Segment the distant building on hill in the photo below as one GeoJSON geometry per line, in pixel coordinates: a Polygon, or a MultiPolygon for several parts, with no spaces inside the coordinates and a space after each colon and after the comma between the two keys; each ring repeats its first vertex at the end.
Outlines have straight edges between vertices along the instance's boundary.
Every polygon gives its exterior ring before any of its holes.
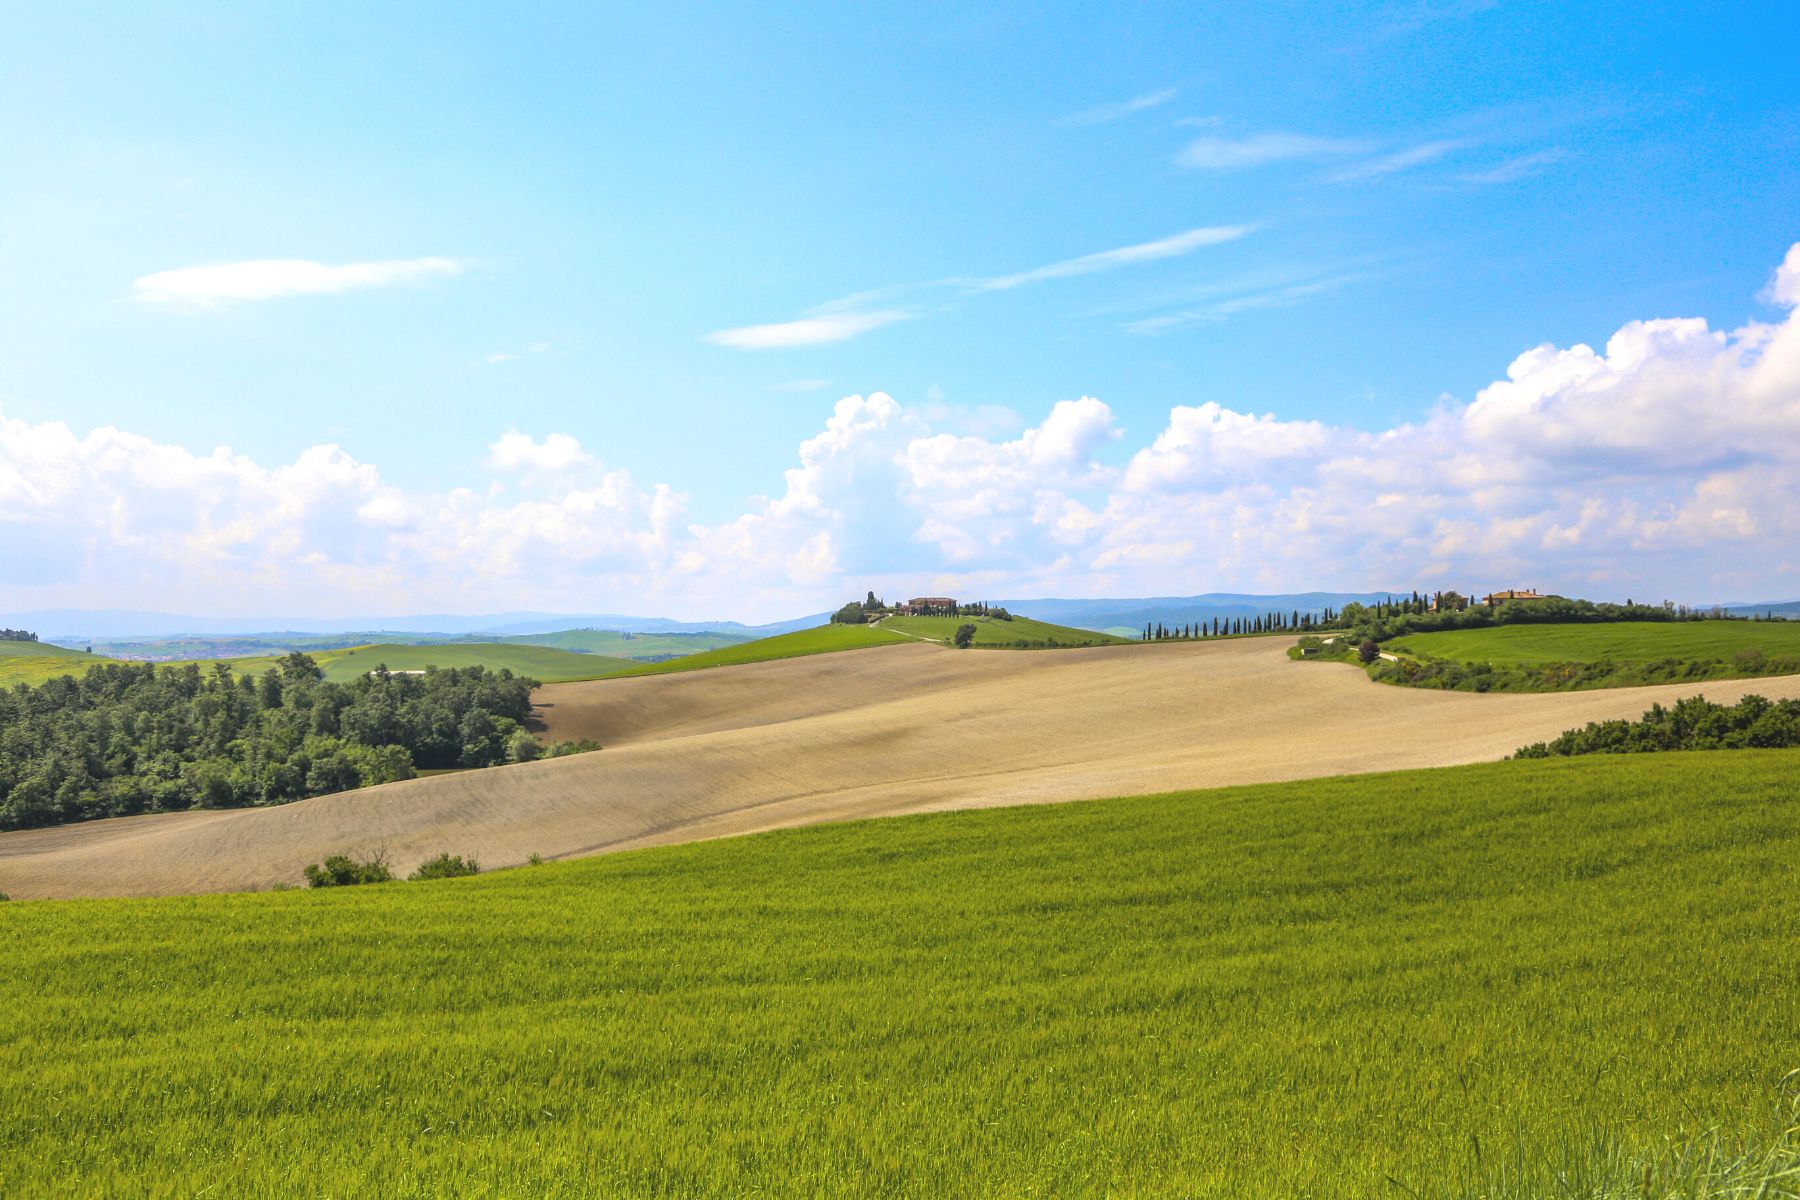
{"type": "Polygon", "coordinates": [[[898,607],[898,611],[903,615],[940,615],[947,614],[954,615],[958,606],[956,600],[946,597],[918,597],[909,600],[906,604],[898,607]]]}
{"type": "Polygon", "coordinates": [[[1490,608],[1511,601],[1544,599],[1545,597],[1530,589],[1513,589],[1489,594],[1483,599],[1490,608]]]}

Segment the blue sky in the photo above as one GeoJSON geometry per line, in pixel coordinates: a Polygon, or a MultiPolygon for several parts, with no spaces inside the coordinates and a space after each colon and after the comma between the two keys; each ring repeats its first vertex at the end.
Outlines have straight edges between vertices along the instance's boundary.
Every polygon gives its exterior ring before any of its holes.
{"type": "MultiPolygon", "coordinates": [[[[1757,547],[1786,533],[1765,524],[1706,560],[1651,540],[1744,459],[1735,431],[1702,458],[1610,449],[1601,483],[1552,455],[1508,486],[1567,493],[1525,540],[1496,534],[1526,515],[1466,479],[1370,492],[1465,512],[1481,536],[1410,527],[1352,553],[1272,566],[1230,527],[1293,519],[1294,503],[1351,498],[1345,467],[1181,475],[1191,529],[1150,529],[1117,498],[1135,463],[1200,406],[1331,432],[1309,452],[1420,425],[1475,398],[1535,345],[1603,347],[1628,322],[1702,317],[1746,353],[1745,328],[1785,321],[1774,274],[1800,233],[1800,13],[1791,6],[1465,4],[1190,6],[1148,14],[1102,6],[755,6],[596,12],[592,6],[61,5],[11,11],[0,47],[0,422],[39,473],[62,425],[75,447],[62,483],[0,484],[0,605],[124,606],[120,592],[224,612],[219,581],[253,576],[234,603],[392,611],[460,587],[469,604],[774,616],[872,575],[998,592],[1385,586],[1519,570],[1589,595],[1636,586],[1695,600],[1800,593],[1792,562],[1757,547]],[[842,399],[879,394],[895,409],[855,406],[842,428],[886,431],[835,491],[792,479],[838,451],[828,426],[842,399]],[[121,482],[93,431],[117,429],[184,486],[121,482]],[[492,546],[495,528],[533,522],[525,549],[492,546]],[[1057,404],[1072,442],[1046,452],[1057,404]],[[205,483],[220,445],[241,465],[205,483]],[[1585,493],[1609,509],[1581,526],[1585,493]]],[[[1747,382],[1778,424],[1797,403],[1784,379],[1747,382]]],[[[1491,434],[1452,452],[1519,459],[1521,442],[1491,434]]]]}

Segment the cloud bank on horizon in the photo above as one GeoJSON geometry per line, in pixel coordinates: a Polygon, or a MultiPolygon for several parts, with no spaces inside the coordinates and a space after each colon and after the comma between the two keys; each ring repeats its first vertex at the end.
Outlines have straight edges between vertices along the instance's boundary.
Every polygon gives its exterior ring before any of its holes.
{"type": "Polygon", "coordinates": [[[206,456],[108,426],[80,435],[61,423],[0,420],[0,608],[101,607],[124,595],[135,604],[201,611],[431,607],[616,609],[768,619],[816,609],[869,587],[986,596],[1012,594],[1116,595],[1413,585],[1465,588],[1526,584],[1573,594],[1700,601],[1800,596],[1800,345],[1800,243],[1775,271],[1762,298],[1787,312],[1722,331],[1697,318],[1637,320],[1622,326],[1603,347],[1542,345],[1522,353],[1469,403],[1447,402],[1415,421],[1370,431],[1244,412],[1213,398],[1175,407],[1153,437],[1133,437],[1101,398],[1064,400],[1015,438],[950,434],[882,392],[840,399],[820,432],[801,443],[780,491],[715,524],[693,521],[675,484],[641,484],[626,466],[604,464],[570,435],[496,431],[482,478],[436,492],[402,490],[334,445],[317,445],[274,467],[221,448],[206,456]]]}

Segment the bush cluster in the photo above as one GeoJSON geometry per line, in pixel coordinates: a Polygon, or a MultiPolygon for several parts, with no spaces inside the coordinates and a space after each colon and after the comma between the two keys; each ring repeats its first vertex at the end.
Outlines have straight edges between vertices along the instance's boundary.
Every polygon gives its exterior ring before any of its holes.
{"type": "Polygon", "coordinates": [[[313,658],[296,652],[260,676],[236,673],[223,663],[209,669],[106,662],[83,675],[0,691],[0,829],[15,829],[136,813],[273,804],[412,777],[416,769],[487,766],[535,755],[540,747],[521,726],[529,714],[533,680],[476,667],[391,675],[384,668],[345,684],[325,682],[313,658]]]}
{"type": "Polygon", "coordinates": [[[1407,659],[1382,662],[1369,672],[1379,682],[1430,689],[1481,692],[1539,692],[1691,682],[1772,675],[1800,674],[1800,660],[1758,654],[1740,654],[1731,659],[1688,660],[1671,658],[1642,662],[1595,661],[1499,665],[1441,660],[1420,662],[1407,659]]]}
{"type": "Polygon", "coordinates": [[[378,852],[368,859],[359,861],[342,854],[328,856],[322,864],[310,864],[303,870],[309,888],[349,886],[392,881],[394,877],[385,854],[378,852]]]}
{"type": "Polygon", "coordinates": [[[480,870],[477,860],[471,856],[466,858],[448,853],[444,853],[424,863],[407,877],[412,881],[461,877],[477,875],[480,870]]]}
{"type": "Polygon", "coordinates": [[[1581,729],[1570,729],[1552,740],[1522,747],[1513,757],[1525,759],[1605,753],[1635,753],[1674,750],[1699,750],[1800,747],[1800,700],[1773,701],[1751,694],[1734,705],[1717,704],[1700,697],[1685,698],[1668,707],[1656,704],[1637,721],[1617,720],[1591,723],[1581,729]]]}

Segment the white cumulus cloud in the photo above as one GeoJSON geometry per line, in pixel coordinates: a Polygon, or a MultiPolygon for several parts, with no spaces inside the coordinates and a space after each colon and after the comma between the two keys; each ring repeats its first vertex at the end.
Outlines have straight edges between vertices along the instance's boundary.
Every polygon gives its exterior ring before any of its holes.
{"type": "Polygon", "coordinates": [[[201,454],[108,426],[80,434],[60,422],[0,421],[0,608],[136,605],[205,610],[360,610],[529,608],[771,618],[826,608],[867,588],[984,596],[1137,594],[1387,586],[1497,587],[1522,582],[1570,593],[1698,601],[1800,597],[1800,246],[1778,268],[1766,294],[1784,309],[1779,320],[1719,330],[1694,317],[1627,322],[1599,349],[1584,345],[1528,347],[1467,402],[1444,400],[1418,420],[1372,430],[1249,412],[1221,397],[1175,406],[1157,426],[1133,435],[1098,397],[1059,400],[1017,434],[958,420],[939,400],[916,412],[881,392],[841,398],[766,495],[712,521],[692,521],[678,483],[641,484],[626,467],[602,463],[569,432],[499,434],[478,476],[436,490],[402,489],[336,445],[317,445],[272,466],[222,448],[201,454]]]}

